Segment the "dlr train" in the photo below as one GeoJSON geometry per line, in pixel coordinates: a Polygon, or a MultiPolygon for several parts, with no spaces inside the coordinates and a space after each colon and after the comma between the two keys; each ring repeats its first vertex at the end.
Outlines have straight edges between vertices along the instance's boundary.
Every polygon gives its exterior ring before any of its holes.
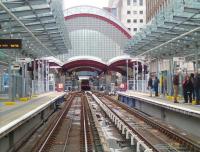
{"type": "Polygon", "coordinates": [[[89,85],[89,80],[82,80],[81,83],[81,90],[83,91],[87,91],[91,90],[90,83],[89,85]]]}

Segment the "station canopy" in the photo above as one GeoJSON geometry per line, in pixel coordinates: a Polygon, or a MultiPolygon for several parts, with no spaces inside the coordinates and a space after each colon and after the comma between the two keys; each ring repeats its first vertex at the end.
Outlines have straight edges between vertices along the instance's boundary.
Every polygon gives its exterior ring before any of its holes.
{"type": "Polygon", "coordinates": [[[1,59],[6,61],[11,60],[15,60],[16,56],[21,57],[25,57],[38,58],[46,56],[57,56],[55,55],[66,53],[71,46],[67,30],[64,24],[64,18],[62,8],[62,0],[0,0],[0,23],[1,27],[0,32],[0,39],[22,39],[22,49],[11,50],[3,49],[0,50],[0,55],[1,59]]]}
{"type": "Polygon", "coordinates": [[[145,57],[148,59],[171,59],[174,57],[182,57],[189,61],[199,60],[200,58],[200,0],[169,0],[168,6],[162,6],[160,13],[156,15],[152,21],[146,25],[146,27],[140,32],[135,35],[133,39],[128,42],[125,48],[125,52],[135,57],[145,57]]]}

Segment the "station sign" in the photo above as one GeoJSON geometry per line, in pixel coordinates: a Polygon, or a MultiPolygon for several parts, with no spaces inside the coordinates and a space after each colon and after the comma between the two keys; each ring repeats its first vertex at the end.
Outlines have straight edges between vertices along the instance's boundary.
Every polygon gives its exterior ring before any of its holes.
{"type": "Polygon", "coordinates": [[[22,63],[26,63],[31,62],[31,58],[19,58],[18,57],[17,62],[22,63]]]}
{"type": "Polygon", "coordinates": [[[173,61],[176,62],[184,62],[185,60],[185,58],[183,57],[173,57],[173,61]]]}
{"type": "Polygon", "coordinates": [[[20,65],[19,64],[15,64],[11,66],[11,69],[14,70],[20,70],[20,65]]]}
{"type": "Polygon", "coordinates": [[[21,49],[22,47],[22,40],[20,39],[0,39],[0,49],[21,49]]]}

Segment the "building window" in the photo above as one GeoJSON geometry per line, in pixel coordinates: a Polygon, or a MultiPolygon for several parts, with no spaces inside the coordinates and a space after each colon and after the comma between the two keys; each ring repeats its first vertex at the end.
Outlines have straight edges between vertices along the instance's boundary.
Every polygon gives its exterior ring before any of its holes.
{"type": "Polygon", "coordinates": [[[128,28],[129,31],[131,31],[131,28],[128,28]]]}
{"type": "Polygon", "coordinates": [[[127,14],[131,14],[131,11],[127,11],[127,14]]]}
{"type": "Polygon", "coordinates": [[[137,23],[137,19],[135,19],[134,18],[133,23],[137,23]]]}
{"type": "Polygon", "coordinates": [[[132,21],[129,19],[127,19],[127,23],[130,23],[132,21]]]}
{"type": "Polygon", "coordinates": [[[137,14],[137,11],[133,11],[133,14],[137,14]]]}
{"type": "Polygon", "coordinates": [[[133,0],[133,4],[134,6],[137,5],[137,0],[133,0]]]}
{"type": "Polygon", "coordinates": [[[141,14],[143,14],[143,11],[138,12],[141,14]]]}
{"type": "Polygon", "coordinates": [[[137,30],[137,28],[132,29],[136,32],[137,30]]]}
{"type": "Polygon", "coordinates": [[[130,6],[131,0],[127,0],[127,5],[130,6]]]}
{"type": "Polygon", "coordinates": [[[139,0],[139,5],[142,6],[143,6],[143,0],[139,0]]]}
{"type": "Polygon", "coordinates": [[[143,19],[140,19],[140,23],[143,23],[143,19]]]}

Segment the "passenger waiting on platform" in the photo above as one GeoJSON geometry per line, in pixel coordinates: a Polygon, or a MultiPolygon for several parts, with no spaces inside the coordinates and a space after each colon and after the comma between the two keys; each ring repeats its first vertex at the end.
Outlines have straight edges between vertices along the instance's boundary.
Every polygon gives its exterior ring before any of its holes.
{"type": "Polygon", "coordinates": [[[196,104],[200,104],[200,74],[196,73],[194,79],[194,87],[196,99],[196,104]]]}
{"type": "Polygon", "coordinates": [[[192,81],[193,86],[192,97],[194,101],[195,99],[195,95],[194,84],[195,86],[194,81],[194,73],[191,73],[190,76],[191,81],[192,81]]]}
{"type": "Polygon", "coordinates": [[[148,82],[148,88],[150,93],[150,97],[152,97],[152,93],[153,83],[152,77],[150,75],[148,82]]]}
{"type": "Polygon", "coordinates": [[[184,103],[188,103],[188,96],[189,98],[189,103],[192,103],[192,99],[193,85],[191,79],[187,74],[183,82],[183,91],[184,99],[184,103]]]}
{"type": "Polygon", "coordinates": [[[160,82],[158,78],[156,76],[154,82],[154,89],[156,98],[158,95],[158,87],[160,82]]]}
{"type": "Polygon", "coordinates": [[[179,73],[175,74],[177,75],[174,75],[173,79],[173,83],[174,95],[174,103],[178,103],[177,100],[178,93],[179,79],[179,73]]]}

